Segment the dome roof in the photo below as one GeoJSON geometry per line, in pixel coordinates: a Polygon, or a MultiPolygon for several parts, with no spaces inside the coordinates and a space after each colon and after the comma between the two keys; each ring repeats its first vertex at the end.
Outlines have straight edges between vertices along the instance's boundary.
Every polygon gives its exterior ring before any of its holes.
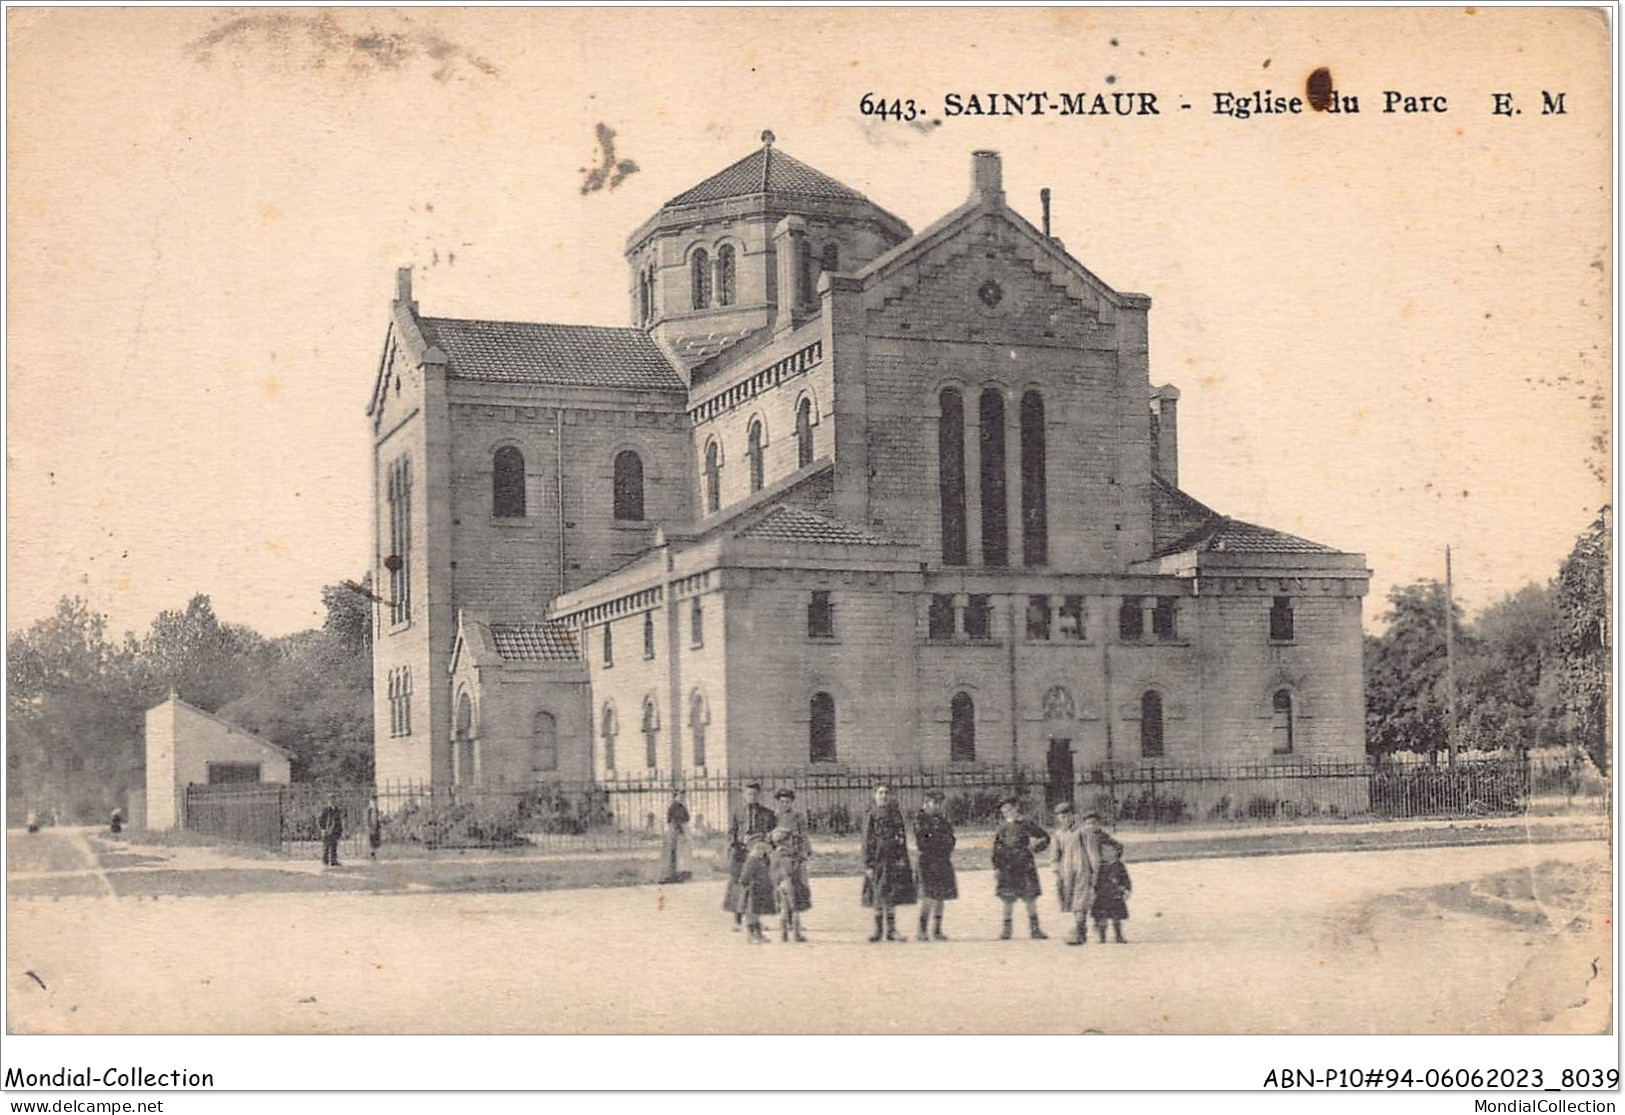
{"type": "Polygon", "coordinates": [[[868,202],[862,194],[766,143],[761,148],[668,201],[662,208],[666,209],[762,195],[777,195],[804,199],[808,198],[832,201],[868,202]]]}

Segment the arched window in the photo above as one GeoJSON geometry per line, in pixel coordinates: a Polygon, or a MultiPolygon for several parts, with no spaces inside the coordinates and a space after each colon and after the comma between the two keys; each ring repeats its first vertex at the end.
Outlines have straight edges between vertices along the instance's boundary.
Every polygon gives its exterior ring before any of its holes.
{"type": "Polygon", "coordinates": [[[706,508],[709,513],[716,513],[720,507],[720,450],[717,442],[711,441],[706,448],[704,471],[706,508]]]}
{"type": "Polygon", "coordinates": [[[460,694],[455,713],[452,755],[452,782],[461,785],[471,784],[474,779],[474,744],[472,732],[472,708],[469,695],[465,692],[460,694]]]}
{"type": "Polygon", "coordinates": [[[1070,720],[1075,718],[1075,707],[1073,697],[1064,686],[1054,686],[1047,690],[1043,698],[1043,716],[1045,720],[1070,720]]]}
{"type": "Polygon", "coordinates": [[[1045,410],[1042,395],[1035,390],[1024,393],[1021,405],[1021,446],[1023,557],[1025,566],[1047,565],[1047,536],[1045,410]]]}
{"type": "Polygon", "coordinates": [[[814,267],[811,248],[804,237],[796,241],[797,256],[796,301],[797,305],[807,305],[814,300],[816,289],[814,267]]]}
{"type": "Polygon", "coordinates": [[[541,711],[536,713],[533,719],[532,746],[532,773],[542,773],[556,771],[558,763],[556,720],[550,712],[541,711]]]}
{"type": "Polygon", "coordinates": [[[691,693],[689,705],[689,722],[693,748],[693,765],[697,768],[706,767],[706,729],[709,719],[708,707],[702,694],[697,690],[691,693]]]}
{"type": "Polygon", "coordinates": [[[613,512],[615,520],[635,522],[644,520],[644,498],[643,469],[640,456],[633,450],[622,450],[614,459],[613,512]]]}
{"type": "Polygon", "coordinates": [[[643,658],[651,661],[655,656],[655,636],[654,613],[652,611],[644,613],[643,632],[643,658]]]}
{"type": "Polygon", "coordinates": [[[1008,538],[1006,492],[1004,405],[1002,393],[996,387],[983,390],[980,400],[980,462],[982,541],[982,561],[985,566],[1002,567],[1008,565],[1008,538]]]}
{"type": "Polygon", "coordinates": [[[760,421],[752,421],[748,430],[747,458],[749,471],[750,491],[754,493],[761,490],[764,485],[763,443],[763,430],[760,421]]]}
{"type": "Polygon", "coordinates": [[[839,271],[839,245],[835,242],[830,242],[824,246],[819,266],[822,271],[834,273],[839,271]]]}
{"type": "Polygon", "coordinates": [[[812,463],[814,456],[812,417],[812,401],[810,397],[803,397],[798,404],[796,415],[796,431],[798,468],[802,468],[812,463]]]}
{"type": "Polygon", "coordinates": [[[523,455],[516,446],[502,446],[496,450],[493,459],[493,513],[494,517],[524,517],[526,513],[525,466],[523,455]]]}
{"type": "Polygon", "coordinates": [[[607,703],[602,709],[600,721],[600,736],[603,748],[604,768],[608,773],[615,769],[615,743],[617,732],[617,721],[613,707],[607,703]]]}
{"type": "Polygon", "coordinates": [[[1294,733],[1293,700],[1291,692],[1285,688],[1275,691],[1272,698],[1273,714],[1272,734],[1273,738],[1273,753],[1278,754],[1291,754],[1294,750],[1294,733]]]}
{"type": "Polygon", "coordinates": [[[942,391],[939,400],[939,493],[941,505],[942,558],[944,565],[965,565],[967,560],[967,525],[964,456],[964,419],[962,399],[958,391],[950,388],[942,391]]]}
{"type": "Polygon", "coordinates": [[[811,762],[837,762],[836,723],[835,700],[826,692],[818,692],[810,698],[809,758],[811,762]]]}
{"type": "Polygon", "coordinates": [[[734,304],[736,297],[736,256],[734,246],[726,244],[719,248],[716,265],[716,298],[718,306],[728,306],[734,304]]]}
{"type": "Polygon", "coordinates": [[[697,310],[709,308],[711,301],[711,288],[712,280],[708,253],[703,248],[695,251],[691,259],[691,294],[692,308],[697,310]]]}
{"type": "Polygon", "coordinates": [[[1163,704],[1161,695],[1152,689],[1142,694],[1140,731],[1141,753],[1143,758],[1157,758],[1164,756],[1163,704]]]}
{"type": "Polygon", "coordinates": [[[650,318],[652,308],[648,276],[647,272],[639,270],[638,279],[638,321],[645,324],[650,318]]]}
{"type": "Polygon", "coordinates": [[[652,697],[645,697],[643,704],[643,711],[641,728],[645,744],[645,766],[649,769],[655,769],[658,765],[658,752],[659,720],[657,708],[652,697]]]}
{"type": "Polygon", "coordinates": [[[973,699],[966,692],[957,692],[952,699],[950,707],[950,762],[974,762],[976,758],[976,746],[975,711],[973,699]]]}
{"type": "Polygon", "coordinates": [[[647,271],[647,284],[649,304],[649,320],[653,320],[658,315],[657,272],[655,264],[651,263],[647,271]]]}

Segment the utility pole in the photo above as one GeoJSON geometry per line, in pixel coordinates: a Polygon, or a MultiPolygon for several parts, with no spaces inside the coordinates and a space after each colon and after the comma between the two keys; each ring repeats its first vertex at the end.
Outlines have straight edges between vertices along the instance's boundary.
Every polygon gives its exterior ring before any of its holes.
{"type": "Polygon", "coordinates": [[[1446,569],[1445,632],[1447,699],[1447,733],[1448,763],[1452,769],[1456,766],[1457,748],[1456,686],[1454,662],[1454,643],[1453,588],[1451,550],[1447,544],[1445,556],[1446,569]]]}

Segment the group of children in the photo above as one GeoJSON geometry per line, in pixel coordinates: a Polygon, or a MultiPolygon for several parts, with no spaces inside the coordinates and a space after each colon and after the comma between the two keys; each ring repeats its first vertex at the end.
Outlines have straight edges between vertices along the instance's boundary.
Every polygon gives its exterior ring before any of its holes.
{"type": "MultiPolygon", "coordinates": [[[[1048,939],[1040,925],[1036,902],[1041,893],[1036,856],[1049,848],[1061,908],[1075,918],[1068,946],[1086,943],[1089,917],[1093,917],[1100,942],[1105,943],[1108,922],[1117,943],[1126,943],[1122,930],[1132,883],[1123,861],[1123,845],[1101,827],[1099,814],[1091,810],[1079,816],[1069,801],[1055,805],[1057,829],[1053,835],[1022,814],[1019,799],[1010,796],[1000,802],[1001,821],[994,838],[995,895],[1003,902],[1002,940],[1012,938],[1014,903],[1025,904],[1031,938],[1048,939]]],[[[913,824],[918,874],[910,858],[905,819],[888,786],[878,785],[862,828],[863,905],[875,913],[870,942],[907,940],[896,928],[896,907],[919,903],[917,941],[943,941],[944,902],[959,898],[952,856],[957,838],[940,790],[929,790],[913,824]]],[[[730,822],[729,888],[723,906],[734,913],[735,930],[745,929],[751,943],[765,943],[761,916],[779,914],[781,941],[805,942],[800,915],[812,906],[805,865],[810,852],[804,815],[794,807],[795,793],[787,787],[775,793],[776,811],[758,803],[760,783],[749,783],[745,789],[746,802],[730,822]]]]}

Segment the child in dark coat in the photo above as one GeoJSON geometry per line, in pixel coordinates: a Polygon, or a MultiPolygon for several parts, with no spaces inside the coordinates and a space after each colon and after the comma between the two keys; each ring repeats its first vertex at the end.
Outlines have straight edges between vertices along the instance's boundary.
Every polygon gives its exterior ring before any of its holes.
{"type": "Polygon", "coordinates": [[[1132,890],[1132,882],[1122,859],[1124,846],[1112,836],[1102,834],[1100,844],[1102,862],[1095,879],[1095,890],[1092,911],[1099,941],[1104,944],[1106,937],[1106,921],[1111,921],[1115,943],[1126,943],[1121,927],[1121,922],[1129,917],[1125,902],[1132,890]]]}
{"type": "Polygon", "coordinates": [[[951,857],[957,840],[953,826],[943,809],[944,795],[939,789],[927,792],[924,806],[915,818],[915,838],[918,851],[918,873],[921,902],[917,936],[920,941],[947,939],[942,930],[944,902],[958,898],[956,876],[951,857]]]}
{"type": "Polygon", "coordinates": [[[1022,815],[1019,800],[1008,796],[1001,803],[1002,821],[995,835],[992,857],[996,878],[996,894],[1003,903],[1003,921],[1001,939],[1009,940],[1012,935],[1013,903],[1019,899],[1026,905],[1030,934],[1033,939],[1048,939],[1040,927],[1036,904],[1041,891],[1034,855],[1047,849],[1051,838],[1047,831],[1022,815]]]}

